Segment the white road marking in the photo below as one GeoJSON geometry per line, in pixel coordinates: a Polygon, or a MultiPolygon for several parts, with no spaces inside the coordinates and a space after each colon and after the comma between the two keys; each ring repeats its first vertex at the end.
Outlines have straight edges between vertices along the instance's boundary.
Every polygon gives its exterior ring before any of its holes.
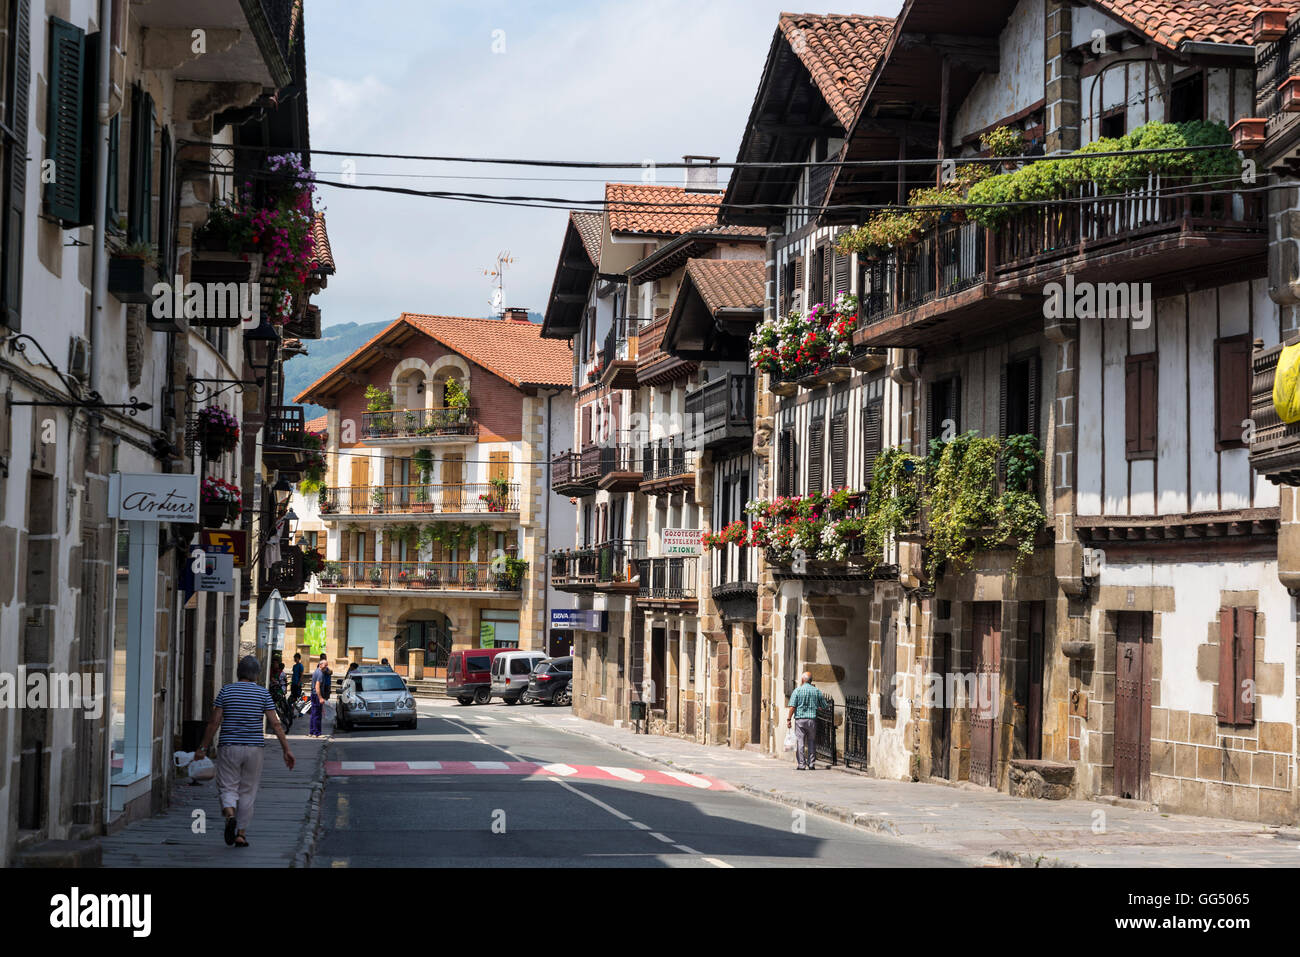
{"type": "Polygon", "coordinates": [[[674,847],[682,852],[698,856],[699,852],[683,844],[675,844],[674,847]]]}
{"type": "Polygon", "coordinates": [[[710,785],[709,781],[701,777],[684,772],[674,771],[664,771],[663,773],[686,784],[690,785],[697,788],[708,789],[710,785]]]}
{"type": "Polygon", "coordinates": [[[482,770],[508,770],[508,763],[497,761],[485,761],[478,760],[469,762],[477,769],[482,770]]]}
{"type": "Polygon", "coordinates": [[[441,769],[442,765],[441,761],[407,761],[407,765],[410,770],[437,770],[441,769]]]}
{"type": "Polygon", "coordinates": [[[658,832],[651,832],[649,835],[665,843],[675,843],[673,839],[666,836],[658,832]]]}
{"type": "Polygon", "coordinates": [[[597,766],[599,770],[603,771],[615,777],[632,782],[640,782],[644,780],[645,776],[639,772],[626,768],[601,766],[597,766]]]}
{"type": "Polygon", "coordinates": [[[345,772],[349,771],[374,770],[376,764],[372,761],[342,761],[340,764],[340,770],[345,772]]]}
{"type": "Polygon", "coordinates": [[[639,822],[635,821],[629,821],[630,824],[635,827],[642,830],[650,830],[649,826],[639,822]]]}
{"type": "Polygon", "coordinates": [[[707,857],[702,859],[716,867],[723,868],[732,869],[733,866],[717,858],[711,857],[707,857]]]}
{"type": "Polygon", "coordinates": [[[577,773],[577,769],[569,765],[560,763],[542,765],[541,769],[546,772],[563,776],[573,775],[577,773]]]}
{"type": "MultiPolygon", "coordinates": [[[[600,800],[574,787],[565,781],[556,779],[556,783],[570,792],[587,800],[614,816],[622,820],[635,824],[637,822],[630,822],[630,816],[622,812],[600,800]]],[[[637,825],[643,827],[645,825],[637,825]]]]}

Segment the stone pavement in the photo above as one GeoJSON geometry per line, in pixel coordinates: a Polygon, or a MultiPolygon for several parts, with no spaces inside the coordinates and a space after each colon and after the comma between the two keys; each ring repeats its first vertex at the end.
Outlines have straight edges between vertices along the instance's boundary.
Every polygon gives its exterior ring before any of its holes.
{"type": "Polygon", "coordinates": [[[193,784],[181,778],[174,787],[170,806],[160,815],[131,823],[118,833],[101,838],[104,867],[306,867],[312,850],[324,781],[327,746],[333,730],[333,707],[327,706],[320,739],[308,737],[309,716],[298,717],[287,737],[296,760],[293,772],[285,767],[277,739],[267,735],[267,752],[246,849],[227,846],[223,839],[224,824],[214,780],[193,784]],[[193,833],[194,810],[205,812],[206,833],[193,833]]]}
{"type": "Polygon", "coordinates": [[[1165,814],[1155,811],[1082,800],[1053,801],[1025,799],[969,784],[890,781],[838,768],[796,772],[792,755],[779,759],[753,751],[707,746],[658,735],[646,735],[573,717],[567,709],[536,706],[529,711],[556,728],[598,740],[651,761],[723,780],[754,795],[896,837],[915,845],[956,854],[973,864],[1013,866],[1257,867],[1300,865],[1300,834],[1295,829],[1272,827],[1255,823],[1165,814]]]}

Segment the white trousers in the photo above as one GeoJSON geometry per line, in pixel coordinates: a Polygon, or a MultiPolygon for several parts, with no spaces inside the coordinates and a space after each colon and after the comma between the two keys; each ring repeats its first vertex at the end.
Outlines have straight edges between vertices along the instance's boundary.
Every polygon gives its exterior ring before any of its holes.
{"type": "Polygon", "coordinates": [[[223,745],[219,749],[216,765],[216,784],[222,808],[236,808],[237,829],[245,831],[252,819],[266,748],[252,745],[223,745]]]}

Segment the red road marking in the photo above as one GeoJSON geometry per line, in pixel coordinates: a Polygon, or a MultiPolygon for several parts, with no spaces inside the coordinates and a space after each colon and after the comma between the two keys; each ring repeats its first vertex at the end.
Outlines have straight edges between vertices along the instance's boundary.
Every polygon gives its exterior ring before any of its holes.
{"type": "MultiPolygon", "coordinates": [[[[570,774],[560,774],[547,770],[547,766],[534,762],[517,762],[429,761],[415,762],[416,767],[405,761],[345,762],[358,767],[343,768],[344,761],[328,761],[326,765],[327,774],[334,776],[398,776],[447,775],[500,775],[607,781],[626,784],[630,782],[597,766],[569,765],[575,771],[570,774]],[[493,767],[479,767],[490,763],[493,767]]],[[[660,771],[648,769],[618,769],[633,770],[644,778],[640,784],[661,785],[719,791],[734,790],[733,786],[723,781],[700,775],[685,775],[686,781],[660,771]]]]}

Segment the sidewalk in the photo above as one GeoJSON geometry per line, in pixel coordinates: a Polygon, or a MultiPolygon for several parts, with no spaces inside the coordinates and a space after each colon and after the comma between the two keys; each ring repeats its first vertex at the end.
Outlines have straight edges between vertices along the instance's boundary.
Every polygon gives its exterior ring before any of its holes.
{"type": "Polygon", "coordinates": [[[1293,828],[1276,828],[1256,823],[1173,815],[1082,800],[1055,801],[1024,799],[965,783],[956,785],[889,781],[841,768],[796,772],[792,756],[782,760],[756,752],[700,745],[674,738],[642,734],[573,717],[567,709],[537,708],[537,716],[558,729],[598,740],[643,758],[687,772],[716,777],[756,796],[892,836],[920,847],[955,854],[973,864],[1010,866],[1209,867],[1300,866],[1300,835],[1293,828]]]}
{"type": "Polygon", "coordinates": [[[104,867],[281,867],[304,866],[311,852],[324,782],[327,745],[333,730],[333,708],[327,706],[320,739],[308,737],[309,716],[298,716],[288,737],[296,762],[293,772],[285,767],[275,736],[267,735],[267,750],[247,848],[228,847],[223,840],[224,825],[214,780],[193,784],[181,778],[173,788],[170,806],[159,816],[131,823],[118,833],[101,838],[104,867]],[[194,811],[203,810],[207,833],[193,833],[194,811]]]}

